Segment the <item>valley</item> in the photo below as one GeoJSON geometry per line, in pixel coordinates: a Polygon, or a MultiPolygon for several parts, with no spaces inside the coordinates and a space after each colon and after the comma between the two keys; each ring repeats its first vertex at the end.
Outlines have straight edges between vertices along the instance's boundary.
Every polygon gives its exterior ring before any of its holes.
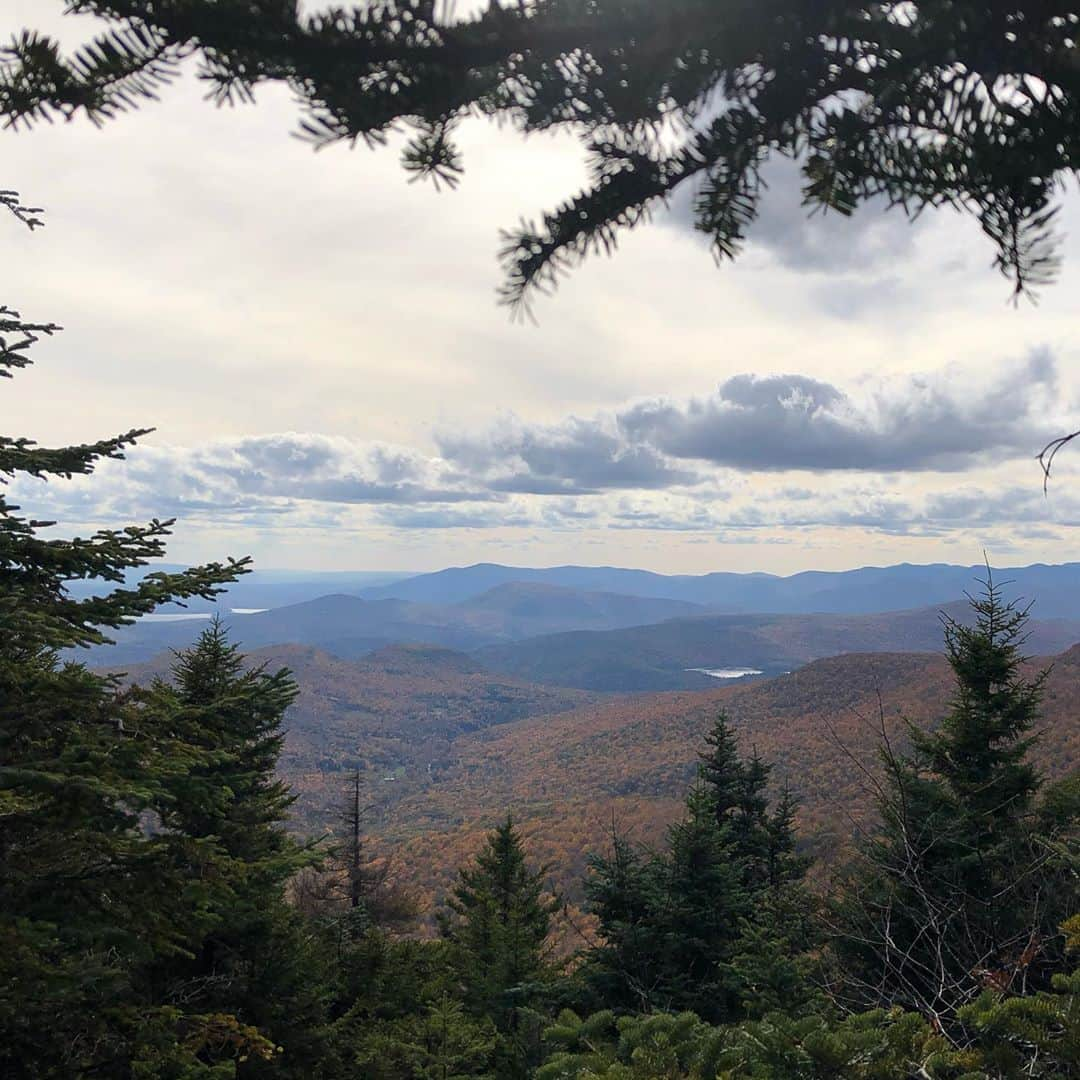
{"type": "MultiPolygon", "coordinates": [[[[719,709],[728,711],[743,749],[775,764],[774,787],[788,787],[801,803],[797,824],[807,850],[827,862],[843,851],[872,809],[871,777],[878,769],[876,750],[882,730],[902,748],[906,721],[931,728],[945,712],[953,684],[945,660],[933,654],[852,654],[816,661],[789,675],[701,692],[678,692],[591,703],[556,714],[539,713],[507,723],[480,727],[439,744],[442,752],[389,796],[368,785],[378,803],[369,820],[372,840],[382,852],[394,854],[404,881],[431,904],[450,887],[457,867],[470,857],[489,828],[510,809],[521,823],[538,861],[550,863],[555,881],[577,900],[588,853],[606,849],[613,826],[647,844],[656,844],[682,810],[682,801],[693,779],[702,738],[719,709]]],[[[1031,661],[1030,670],[1051,666],[1046,688],[1042,734],[1033,756],[1049,777],[1060,778],[1080,766],[1080,646],[1052,659],[1031,661]]],[[[318,820],[318,807],[335,796],[334,774],[300,767],[309,758],[303,733],[295,726],[280,767],[298,794],[304,820],[318,820]]]]}
{"type": "MultiPolygon", "coordinates": [[[[287,733],[279,770],[297,797],[292,812],[295,832],[315,837],[336,830],[345,782],[354,769],[362,774],[369,850],[393,858],[402,882],[430,906],[440,898],[493,823],[511,809],[560,888],[577,902],[588,853],[605,849],[614,828],[650,845],[661,842],[693,779],[702,736],[720,708],[729,712],[742,747],[774,764],[774,786],[788,788],[800,802],[798,824],[804,847],[825,862],[844,849],[870,811],[876,747],[883,733],[903,747],[906,721],[928,728],[944,715],[951,691],[950,672],[942,656],[942,616],[968,621],[968,602],[873,613],[715,613],[683,599],[595,592],[535,581],[493,583],[476,571],[464,576],[488,589],[464,598],[450,576],[425,585],[424,601],[377,594],[390,588],[416,597],[416,584],[380,585],[361,596],[330,595],[226,620],[252,665],[290,668],[301,691],[287,718],[287,733]]],[[[1052,778],[1080,763],[1080,621],[1031,619],[1026,651],[1049,659],[1031,661],[1029,667],[1051,666],[1045,697],[1045,730],[1035,757],[1052,778]]],[[[193,639],[206,621],[167,621],[134,626],[107,654],[135,682],[167,673],[174,649],[193,639]]]]}

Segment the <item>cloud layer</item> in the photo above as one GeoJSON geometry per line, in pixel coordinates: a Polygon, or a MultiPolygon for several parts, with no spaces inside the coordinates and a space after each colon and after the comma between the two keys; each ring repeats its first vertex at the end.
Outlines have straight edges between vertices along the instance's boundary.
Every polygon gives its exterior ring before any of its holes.
{"type": "Polygon", "coordinates": [[[653,398],[586,419],[573,417],[554,425],[531,425],[510,419],[477,434],[450,433],[437,437],[441,457],[498,491],[584,494],[616,489],[664,489],[696,486],[709,479],[705,464],[746,471],[849,471],[864,472],[961,471],[987,459],[1031,454],[1053,434],[1058,392],[1056,366],[1048,351],[1039,350],[993,379],[983,372],[954,369],[941,375],[869,382],[851,394],[831,383],[801,375],[738,375],[728,379],[708,398],[653,398]]]}
{"type": "Polygon", "coordinates": [[[315,433],[289,432],[218,439],[196,447],[144,445],[122,462],[107,462],[95,476],[55,485],[20,480],[11,493],[32,512],[70,522],[112,523],[155,516],[266,530],[383,528],[405,533],[432,530],[535,530],[561,534],[599,529],[728,536],[828,529],[860,530],[895,536],[943,537],[969,530],[1059,528],[1080,523],[1080,498],[1067,489],[1045,500],[1029,457],[1054,429],[1059,390],[1054,358],[1043,349],[993,375],[957,368],[942,376],[864,381],[851,389],[802,375],[736,375],[705,397],[647,399],[595,414],[540,425],[507,417],[475,432],[444,431],[435,436],[436,450],[315,433]],[[987,469],[1018,457],[1029,458],[1022,483],[994,486],[987,469]]]}

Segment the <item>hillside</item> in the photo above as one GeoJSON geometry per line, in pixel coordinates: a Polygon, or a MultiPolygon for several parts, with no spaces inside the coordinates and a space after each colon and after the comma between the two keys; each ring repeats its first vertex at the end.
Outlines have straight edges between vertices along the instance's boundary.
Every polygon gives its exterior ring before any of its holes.
{"type": "MultiPolygon", "coordinates": [[[[380,814],[390,805],[427,782],[429,768],[441,768],[450,757],[456,739],[489,726],[505,724],[538,715],[549,716],[593,702],[596,696],[584,692],[537,686],[488,672],[467,655],[431,646],[391,646],[358,660],[345,660],[309,646],[287,645],[255,650],[247,655],[251,666],[289,667],[301,691],[287,718],[287,734],[279,771],[299,795],[294,814],[301,831],[321,833],[336,813],[339,780],[349,769],[360,768],[380,814]]],[[[127,671],[130,681],[145,682],[155,675],[166,676],[172,657],[166,653],[127,671]]]]}
{"type": "MultiPolygon", "coordinates": [[[[404,877],[430,900],[444,892],[457,865],[472,852],[486,828],[509,809],[522,821],[537,858],[551,863],[556,877],[572,896],[578,896],[587,853],[605,847],[613,824],[644,842],[657,842],[676,815],[694,771],[702,737],[719,707],[729,710],[745,750],[753,748],[776,765],[775,782],[788,785],[802,802],[798,825],[811,851],[829,858],[841,851],[872,806],[865,772],[873,773],[881,727],[902,746],[905,716],[920,726],[932,726],[945,711],[953,683],[944,659],[930,654],[860,654],[823,659],[789,675],[697,693],[672,693],[589,706],[554,717],[536,717],[463,737],[454,744],[452,758],[432,769],[430,785],[402,800],[375,829],[386,850],[397,850],[404,877]]],[[[1034,756],[1051,778],[1080,766],[1080,646],[1056,658],[1046,686],[1043,735],[1034,756]]]]}
{"type": "Polygon", "coordinates": [[[447,612],[458,612],[463,621],[478,630],[486,630],[510,639],[517,639],[574,629],[601,630],[635,626],[705,612],[702,605],[674,599],[642,597],[608,592],[590,591],[547,584],[514,581],[497,586],[479,595],[453,605],[447,612]]]}
{"type": "MultiPolygon", "coordinates": [[[[388,645],[405,642],[422,642],[462,651],[532,636],[578,629],[604,630],[646,624],[705,610],[701,606],[677,600],[645,598],[522,583],[506,583],[469,600],[450,605],[422,604],[390,597],[367,598],[339,593],[248,614],[223,613],[233,638],[249,650],[287,642],[312,646],[345,658],[355,658],[388,645]]],[[[92,650],[93,662],[112,665],[143,662],[164,649],[183,647],[195,639],[205,624],[205,619],[149,619],[112,633],[116,645],[92,650]]]]}
{"type": "MultiPolygon", "coordinates": [[[[755,668],[769,674],[780,674],[822,657],[852,652],[939,652],[942,647],[941,608],[922,609],[862,615],[711,615],[669,620],[659,624],[598,633],[576,632],[533,638],[510,644],[483,648],[475,654],[490,669],[539,683],[604,691],[649,691],[705,688],[716,681],[694,669],[755,668]]],[[[1080,640],[1080,622],[1059,620],[1031,621],[1029,649],[1040,654],[1055,654],[1080,640]]],[[[956,603],[944,608],[951,616],[963,620],[970,616],[968,604],[956,603]]]]}
{"type": "MultiPolygon", "coordinates": [[[[432,646],[394,646],[357,660],[345,660],[308,646],[269,647],[249,654],[252,663],[290,667],[302,691],[290,713],[280,772],[295,790],[297,831],[315,835],[332,826],[347,770],[360,767],[364,777],[372,846],[395,855],[404,879],[430,901],[443,892],[490,824],[511,809],[524,826],[537,857],[552,864],[554,874],[572,897],[578,896],[587,854],[605,846],[613,823],[645,842],[656,842],[680,810],[703,734],[720,706],[729,711],[743,744],[776,764],[776,783],[789,785],[802,802],[799,827],[811,851],[829,856],[842,848],[869,807],[864,770],[873,772],[882,716],[889,734],[903,741],[902,715],[920,725],[932,725],[943,713],[953,686],[943,657],[929,652],[854,653],[816,660],[789,674],[708,689],[613,698],[573,689],[544,686],[485,670],[476,657],[432,646]]],[[[1080,766],[1080,645],[1057,657],[1045,688],[1045,735],[1036,757],[1053,777],[1080,766]]],[[[143,680],[168,670],[168,655],[130,670],[131,679],[143,680]]]]}

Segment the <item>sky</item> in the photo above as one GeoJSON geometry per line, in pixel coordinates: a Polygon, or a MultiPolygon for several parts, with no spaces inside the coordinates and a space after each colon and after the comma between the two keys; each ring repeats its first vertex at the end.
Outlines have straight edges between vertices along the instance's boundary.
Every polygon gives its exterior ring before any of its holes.
{"type": "MultiPolygon", "coordinates": [[[[32,233],[6,222],[1,299],[30,319],[60,322],[64,332],[34,347],[35,365],[1,388],[6,433],[58,445],[154,426],[126,459],[70,482],[15,481],[8,495],[31,515],[56,519],[68,535],[154,517],[177,518],[169,556],[182,563],[251,553],[261,568],[426,570],[487,560],[521,565],[614,564],[671,572],[831,569],[902,561],[1019,564],[1080,559],[1080,448],[1063,452],[1046,497],[1035,455],[1048,440],[1080,425],[1080,197],[1064,198],[1065,267],[1057,283],[1015,306],[976,224],[945,210],[911,222],[874,205],[847,219],[804,215],[796,167],[782,160],[770,168],[762,215],[739,262],[718,267],[691,222],[688,193],[622,242],[614,258],[592,258],[535,308],[537,325],[516,323],[497,302],[499,230],[552,207],[585,183],[583,153],[568,135],[528,138],[479,120],[463,129],[466,176],[454,193],[406,181],[393,140],[387,149],[313,148],[296,137],[298,111],[286,91],[261,89],[255,106],[214,109],[190,71],[154,103],[96,130],[86,119],[0,135],[1,184],[45,209],[46,227],[32,233]]],[[[35,25],[74,45],[95,29],[50,0],[0,0],[0,33],[35,25]]]]}

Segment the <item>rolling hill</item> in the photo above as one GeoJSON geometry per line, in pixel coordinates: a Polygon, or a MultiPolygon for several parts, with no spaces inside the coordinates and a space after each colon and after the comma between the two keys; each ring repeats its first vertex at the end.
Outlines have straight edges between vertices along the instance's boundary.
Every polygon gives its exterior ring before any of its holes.
{"type": "MultiPolygon", "coordinates": [[[[394,646],[357,660],[345,660],[306,645],[265,648],[250,654],[250,662],[292,668],[302,691],[290,713],[280,772],[296,792],[295,828],[309,836],[333,827],[344,781],[352,768],[361,769],[370,808],[368,823],[372,850],[395,855],[400,878],[429,902],[442,895],[492,824],[511,809],[528,835],[535,858],[551,863],[553,875],[571,898],[579,898],[587,854],[605,847],[613,824],[645,843],[656,843],[680,812],[704,733],[720,707],[729,711],[745,751],[753,748],[776,767],[775,783],[788,785],[801,801],[799,828],[810,851],[830,858],[843,849],[870,809],[868,777],[877,768],[875,752],[882,730],[903,744],[905,719],[930,727],[944,714],[953,687],[951,673],[942,656],[927,652],[850,653],[814,661],[789,674],[708,689],[620,697],[540,685],[488,671],[472,656],[431,646],[394,646]]],[[[1080,645],[1057,657],[1046,684],[1044,733],[1035,757],[1051,777],[1080,767],[1080,645]]],[[[140,682],[168,670],[168,655],[129,671],[140,682]]]]}
{"type": "MultiPolygon", "coordinates": [[[[586,706],[554,717],[540,716],[472,733],[454,742],[450,759],[432,768],[428,785],[405,796],[373,830],[385,851],[396,851],[404,879],[429,900],[441,896],[490,826],[511,809],[529,837],[534,858],[551,863],[554,877],[572,898],[579,897],[587,852],[605,849],[613,826],[646,843],[657,843],[681,811],[683,797],[692,780],[703,735],[720,707],[729,711],[744,751],[753,749],[775,765],[775,786],[787,785],[800,800],[799,829],[809,850],[827,861],[841,853],[872,810],[871,776],[877,771],[876,749],[883,730],[902,747],[906,720],[930,728],[943,716],[954,684],[944,658],[928,654],[883,653],[839,656],[818,661],[788,675],[697,693],[670,693],[586,706]]],[[[1051,779],[1080,768],[1080,649],[1078,645],[1055,659],[1046,687],[1043,730],[1033,755],[1051,779]]]]}
{"type": "MultiPolygon", "coordinates": [[[[489,669],[538,683],[605,691],[648,691],[703,688],[716,682],[696,669],[753,668],[774,675],[823,657],[851,652],[939,652],[943,646],[939,608],[862,615],[708,615],[668,620],[663,623],[604,632],[574,632],[545,636],[480,649],[475,655],[489,669]]],[[[1031,620],[1029,649],[1040,654],[1057,653],[1080,640],[1080,622],[1061,620],[1031,620]]],[[[953,603],[944,610],[960,620],[970,617],[966,603],[953,603]]]]}
{"type": "MultiPolygon", "coordinates": [[[[288,713],[286,740],[279,770],[299,794],[295,815],[301,831],[319,833],[333,820],[338,803],[339,780],[349,770],[360,768],[380,814],[406,794],[424,787],[431,772],[451,758],[454,740],[488,726],[510,723],[536,715],[549,716],[596,701],[596,695],[579,691],[536,686],[486,671],[468,655],[432,646],[390,646],[358,660],[344,660],[310,646],[284,645],[251,651],[246,658],[252,666],[289,667],[300,688],[299,697],[288,713]]],[[[173,661],[170,654],[161,654],[150,661],[126,670],[131,682],[146,682],[155,676],[166,677],[173,661]]]]}
{"type": "MultiPolygon", "coordinates": [[[[420,642],[458,650],[471,650],[484,645],[574,629],[604,630],[646,624],[705,610],[701,606],[678,600],[643,598],[524,583],[506,583],[469,600],[449,605],[424,604],[393,598],[367,598],[346,594],[335,594],[254,613],[222,615],[234,638],[250,650],[283,643],[297,643],[321,648],[343,658],[354,658],[395,643],[420,642]]],[[[198,619],[152,618],[113,633],[115,646],[91,650],[94,663],[113,665],[143,662],[164,649],[182,647],[194,640],[206,622],[198,619]]]]}

